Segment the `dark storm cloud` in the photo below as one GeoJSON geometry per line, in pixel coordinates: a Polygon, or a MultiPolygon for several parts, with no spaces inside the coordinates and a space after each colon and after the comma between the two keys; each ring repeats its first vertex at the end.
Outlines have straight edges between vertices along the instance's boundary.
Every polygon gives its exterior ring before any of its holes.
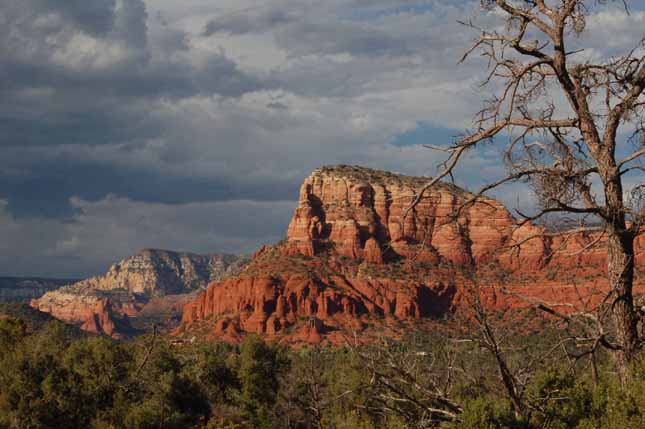
{"type": "Polygon", "coordinates": [[[93,98],[83,100],[81,94],[71,100],[66,96],[57,94],[32,97],[28,100],[9,95],[0,104],[0,127],[3,131],[0,135],[0,147],[7,148],[11,146],[21,147],[37,145],[86,144],[108,144],[122,141],[151,138],[158,134],[158,129],[149,119],[146,111],[137,110],[131,105],[121,104],[125,101],[92,94],[93,98]],[[21,111],[9,109],[19,106],[21,111]]]}
{"type": "MultiPolygon", "coordinates": [[[[115,0],[95,0],[91,1],[81,0],[23,0],[19,1],[11,0],[1,0],[0,5],[2,12],[1,17],[6,25],[9,19],[21,18],[42,17],[52,14],[66,22],[71,23],[86,32],[99,35],[108,33],[113,27],[115,19],[115,0]]],[[[19,25],[33,26],[38,23],[33,20],[27,20],[20,23],[19,25]]],[[[42,23],[40,27],[48,27],[42,23]]]]}
{"type": "Polygon", "coordinates": [[[72,218],[75,213],[69,202],[70,198],[77,197],[90,201],[97,201],[109,194],[122,195],[138,201],[176,205],[198,202],[219,201],[246,199],[258,201],[283,200],[292,200],[298,191],[298,184],[291,180],[274,181],[270,183],[254,183],[244,184],[230,179],[204,178],[185,176],[167,176],[154,171],[144,171],[96,163],[59,162],[33,166],[28,174],[0,175],[0,194],[11,202],[6,211],[17,217],[52,217],[64,219],[72,218]]]}
{"type": "MultiPolygon", "coordinates": [[[[447,129],[463,129],[478,109],[481,93],[473,94],[482,65],[476,62],[454,67],[473,35],[462,30],[455,22],[478,10],[479,1],[427,0],[220,0],[0,0],[0,237],[0,274],[27,274],[35,264],[42,275],[95,275],[115,260],[146,246],[205,251],[252,251],[257,244],[281,238],[293,209],[302,179],[322,164],[355,163],[412,174],[431,174],[440,157],[421,148],[418,143],[445,143],[447,129]]],[[[643,15],[626,19],[609,14],[590,21],[599,52],[606,48],[607,40],[634,40],[643,15]]],[[[497,154],[472,153],[459,177],[474,185],[483,175],[495,177],[503,173],[497,154]]]]}
{"type": "Polygon", "coordinates": [[[267,107],[272,108],[270,109],[286,110],[288,109],[288,106],[285,104],[278,101],[274,101],[267,104],[267,107]]]}
{"type": "MultiPolygon", "coordinates": [[[[167,31],[159,42],[163,49],[163,56],[154,56],[147,35],[147,16],[144,3],[138,0],[110,1],[56,1],[33,0],[24,2],[4,1],[0,4],[0,56],[0,154],[4,165],[21,165],[19,174],[0,171],[0,198],[9,199],[8,211],[17,216],[48,216],[69,218],[73,213],[68,200],[74,196],[96,201],[111,192],[148,201],[182,202],[233,198],[236,191],[234,184],[178,177],[167,177],[157,171],[144,171],[72,156],[49,157],[40,150],[26,150],[31,146],[69,147],[73,153],[75,146],[120,144],[125,157],[127,150],[159,136],[167,128],[163,120],[150,115],[155,104],[170,99],[179,100],[197,95],[235,97],[265,87],[263,80],[240,71],[236,64],[222,53],[212,53],[199,64],[193,66],[183,54],[188,47],[185,32],[167,31]],[[84,46],[74,46],[75,37],[88,44],[86,55],[76,65],[74,55],[84,46]],[[105,60],[112,49],[115,58],[105,60]]],[[[242,194],[252,196],[254,192],[242,190],[242,194]]]]}
{"type": "Polygon", "coordinates": [[[236,35],[273,31],[278,44],[292,55],[333,54],[346,53],[359,56],[369,56],[390,55],[397,56],[406,55],[410,53],[404,40],[366,23],[341,20],[337,16],[325,17],[310,16],[311,12],[306,4],[277,4],[275,6],[259,7],[215,18],[207,23],[203,33],[205,37],[218,33],[224,33],[236,35]]]}
{"type": "Polygon", "coordinates": [[[169,205],[158,203],[147,203],[109,195],[95,202],[75,198],[70,201],[75,213],[70,219],[63,221],[49,217],[27,218],[16,218],[6,211],[6,203],[0,200],[0,260],[0,269],[4,275],[21,275],[28,274],[42,276],[83,277],[103,272],[116,261],[131,255],[145,247],[166,248],[206,253],[216,251],[239,252],[252,252],[259,243],[270,243],[279,240],[295,204],[289,201],[261,202],[246,200],[169,205]]]}
{"type": "Polygon", "coordinates": [[[198,201],[256,197],[262,191],[242,186],[229,179],[192,178],[188,171],[183,175],[166,175],[158,170],[116,164],[100,156],[83,157],[83,148],[96,145],[115,146],[110,156],[124,159],[145,149],[145,142],[155,139],[168,132],[167,120],[153,114],[158,105],[198,96],[236,97],[272,85],[262,79],[241,71],[235,62],[220,51],[209,53],[193,63],[188,55],[189,43],[187,33],[174,29],[156,32],[157,40],[149,40],[148,16],[142,0],[53,1],[39,0],[0,1],[0,131],[0,156],[3,161],[0,170],[0,198],[8,199],[7,212],[15,216],[69,218],[75,213],[68,200],[75,196],[95,202],[111,192],[146,201],[155,201],[176,204],[198,201]]]}
{"type": "Polygon", "coordinates": [[[122,39],[135,46],[142,47],[146,44],[145,4],[140,0],[128,0],[119,2],[119,9],[115,0],[98,0],[94,1],[74,0],[70,1],[44,0],[25,0],[21,1],[3,0],[0,4],[0,33],[3,37],[0,41],[0,50],[5,60],[18,62],[31,59],[42,62],[50,60],[54,52],[80,32],[96,38],[122,39]]]}
{"type": "Polygon", "coordinates": [[[239,71],[237,65],[232,61],[221,55],[212,55],[207,61],[205,66],[197,70],[194,81],[196,88],[202,93],[214,93],[230,97],[238,97],[243,94],[263,89],[269,89],[277,85],[272,82],[258,79],[239,71]]]}
{"type": "Polygon", "coordinates": [[[174,43],[164,43],[164,56],[154,56],[147,37],[147,16],[144,3],[138,0],[108,1],[54,1],[32,0],[23,2],[6,1],[1,4],[0,51],[0,123],[3,131],[0,135],[0,145],[61,144],[97,144],[147,138],[154,135],[159,126],[148,121],[144,103],[167,98],[179,99],[202,95],[219,95],[227,97],[238,97],[247,92],[257,90],[269,84],[240,70],[236,63],[221,53],[212,53],[199,64],[193,65],[183,54],[186,48],[185,35],[173,33],[174,43]]]}
{"type": "Polygon", "coordinates": [[[305,21],[281,28],[276,37],[278,44],[288,50],[291,55],[332,54],[339,54],[346,53],[357,56],[379,56],[383,55],[400,56],[408,55],[410,52],[407,46],[406,40],[400,38],[367,24],[339,22],[313,22],[305,21]]]}
{"type": "Polygon", "coordinates": [[[298,19],[298,15],[282,5],[277,7],[253,7],[232,13],[217,17],[209,21],[204,28],[203,35],[208,36],[218,33],[225,33],[237,35],[252,33],[263,32],[279,26],[293,22],[298,19]]]}

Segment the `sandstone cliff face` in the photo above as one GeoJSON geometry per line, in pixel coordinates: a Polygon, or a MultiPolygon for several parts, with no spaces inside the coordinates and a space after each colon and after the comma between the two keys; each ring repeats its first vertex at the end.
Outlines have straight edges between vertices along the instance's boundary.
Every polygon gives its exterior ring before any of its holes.
{"type": "MultiPolygon", "coordinates": [[[[562,273],[574,275],[567,282],[586,281],[583,291],[596,294],[607,285],[602,273],[606,258],[601,237],[578,235],[567,239],[534,237],[544,231],[544,227],[528,224],[520,226],[502,204],[492,199],[484,199],[457,211],[472,195],[454,186],[442,185],[427,192],[413,211],[407,209],[429,179],[403,176],[359,167],[322,167],[306,179],[301,188],[299,202],[289,226],[286,243],[261,248],[241,275],[214,283],[193,302],[186,305],[178,335],[198,333],[235,342],[251,331],[286,342],[341,343],[356,332],[366,335],[397,335],[406,325],[427,317],[441,317],[460,303],[463,288],[468,282],[463,269],[490,273],[496,271],[494,278],[507,277],[504,281],[488,284],[484,300],[492,308],[527,305],[517,294],[527,294],[552,301],[559,296],[567,300],[576,299],[562,273]],[[599,245],[587,249],[598,238],[599,245]],[[509,246],[522,243],[517,249],[509,246]]],[[[643,241],[641,237],[637,247],[637,264],[645,263],[643,241]]],[[[637,282],[637,292],[644,286],[637,282]]]]}
{"type": "Polygon", "coordinates": [[[183,323],[188,325],[216,314],[217,321],[212,332],[214,336],[233,340],[241,338],[242,333],[257,333],[272,337],[285,332],[291,327],[296,327],[295,333],[303,341],[319,342],[325,334],[342,331],[347,334],[355,330],[361,331],[376,319],[382,319],[392,323],[396,320],[414,320],[447,311],[455,292],[454,284],[445,284],[440,281],[429,279],[420,279],[414,283],[404,280],[356,278],[335,275],[325,278],[299,273],[276,277],[241,277],[227,279],[203,292],[196,301],[184,307],[183,323]]]}
{"type": "Polygon", "coordinates": [[[83,291],[98,290],[103,291],[126,290],[134,294],[140,294],[148,297],[172,294],[187,293],[205,288],[208,283],[219,279],[239,268],[242,262],[241,258],[235,255],[221,254],[200,255],[186,252],[177,252],[165,250],[146,249],[133,256],[125,259],[111,266],[105,275],[92,278],[78,282],[71,286],[68,290],[83,291]]]}
{"type": "Polygon", "coordinates": [[[38,300],[32,300],[31,306],[39,310],[50,314],[58,319],[68,322],[74,323],[87,321],[95,312],[95,310],[102,302],[109,301],[111,310],[123,315],[135,316],[141,309],[144,306],[145,302],[130,294],[124,293],[117,295],[107,293],[103,294],[98,291],[85,290],[85,293],[81,294],[75,293],[74,289],[64,287],[58,290],[50,292],[46,294],[38,300]]]}
{"type": "MultiPolygon", "coordinates": [[[[119,338],[118,326],[109,328],[112,315],[137,317],[142,310],[147,317],[152,317],[156,313],[166,313],[180,294],[191,298],[193,292],[205,289],[210,282],[218,280],[240,269],[247,260],[237,255],[218,254],[200,255],[191,253],[162,250],[146,249],[137,254],[111,266],[105,275],[91,278],[49,292],[31,303],[32,307],[51,314],[58,319],[73,323],[83,323],[82,328],[89,331],[102,333],[119,338]],[[171,302],[170,306],[164,304],[165,299],[171,302]],[[106,323],[108,328],[103,327],[102,322],[106,323]]],[[[181,305],[185,301],[179,298],[181,305]]]]}
{"type": "Polygon", "coordinates": [[[521,226],[500,202],[489,198],[478,199],[476,203],[464,205],[473,195],[455,186],[441,184],[425,192],[419,203],[412,211],[408,209],[429,178],[404,176],[360,167],[341,166],[337,167],[324,167],[313,172],[304,182],[301,188],[299,202],[287,232],[288,252],[313,256],[331,247],[340,255],[377,264],[402,258],[431,263],[446,262],[461,266],[475,265],[495,261],[515,270],[533,270],[545,268],[549,264],[564,267],[576,266],[581,264],[603,266],[606,260],[602,245],[579,252],[599,237],[591,235],[580,235],[564,239],[560,237],[534,237],[544,232],[545,228],[528,223],[521,226]],[[499,250],[520,243],[520,247],[504,252],[499,250]]]}
{"type": "Polygon", "coordinates": [[[99,299],[96,303],[92,311],[88,313],[80,328],[85,331],[97,334],[109,336],[116,339],[120,339],[133,332],[128,316],[126,314],[116,315],[113,308],[112,303],[109,299],[99,299]]]}
{"type": "Polygon", "coordinates": [[[328,247],[333,247],[340,255],[352,258],[366,258],[372,262],[381,263],[383,259],[410,258],[435,263],[442,260],[461,265],[469,265],[486,259],[492,251],[507,242],[515,221],[499,201],[487,199],[469,206],[453,219],[452,215],[471,195],[456,187],[444,184],[426,193],[414,210],[407,210],[428,179],[347,166],[319,169],[306,179],[301,188],[299,203],[286,235],[292,251],[313,256],[328,247]]]}

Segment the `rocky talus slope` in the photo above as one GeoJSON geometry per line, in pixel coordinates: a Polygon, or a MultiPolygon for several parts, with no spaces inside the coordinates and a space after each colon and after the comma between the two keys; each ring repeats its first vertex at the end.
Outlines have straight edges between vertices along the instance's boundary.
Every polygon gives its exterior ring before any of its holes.
{"type": "Polygon", "coordinates": [[[46,293],[41,297],[31,302],[32,307],[51,314],[56,318],[69,322],[82,324],[82,329],[121,338],[130,328],[130,320],[143,316],[153,319],[157,316],[181,314],[181,307],[209,284],[237,271],[245,263],[246,259],[237,255],[219,254],[200,255],[191,253],[151,249],[146,249],[111,266],[105,275],[91,278],[74,283],[46,293]]]}
{"type": "MultiPolygon", "coordinates": [[[[337,166],[318,169],[306,178],[301,188],[299,202],[288,229],[286,241],[260,249],[240,274],[212,284],[184,309],[182,324],[176,332],[178,336],[198,335],[235,341],[252,332],[289,343],[341,343],[357,335],[362,339],[384,335],[395,336],[431,317],[441,317],[459,303],[471,281],[468,274],[474,271],[486,278],[485,303],[492,307],[526,305],[522,294],[541,299],[570,301],[578,298],[573,283],[584,293],[595,294],[607,286],[603,274],[606,259],[601,237],[578,235],[566,239],[533,237],[544,231],[544,227],[528,224],[520,226],[501,203],[492,199],[482,199],[471,205],[462,206],[472,195],[457,187],[445,184],[426,192],[414,210],[407,210],[428,179],[401,175],[359,167],[337,166]],[[598,245],[584,249],[598,237],[598,245]],[[508,247],[521,242],[519,249],[508,247]]],[[[645,246],[641,237],[638,244],[637,266],[643,267],[645,246]]],[[[637,274],[637,289],[643,287],[640,270],[637,274]]]]}

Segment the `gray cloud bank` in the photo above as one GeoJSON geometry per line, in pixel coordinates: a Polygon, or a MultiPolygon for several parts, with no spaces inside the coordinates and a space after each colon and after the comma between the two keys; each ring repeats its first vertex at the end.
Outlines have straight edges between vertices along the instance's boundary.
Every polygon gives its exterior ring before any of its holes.
{"type": "MultiPolygon", "coordinates": [[[[295,204],[299,183],[313,168],[329,163],[357,163],[412,174],[432,174],[439,156],[417,145],[393,145],[396,137],[414,129],[421,122],[439,127],[442,138],[467,127],[481,100],[482,63],[476,61],[457,67],[456,62],[473,36],[455,22],[470,16],[494,23],[494,16],[479,16],[478,1],[290,0],[244,1],[106,0],[0,0],[0,274],[81,276],[99,273],[110,263],[143,247],[162,247],[201,251],[250,251],[259,244],[281,238],[295,204]]],[[[635,37],[644,14],[635,10],[630,17],[610,9],[590,21],[591,41],[599,56],[615,50],[635,37]]],[[[476,187],[483,177],[497,177],[503,172],[492,149],[471,154],[459,176],[462,184],[476,187]]],[[[509,202],[517,201],[517,194],[502,195],[509,202]]]]}

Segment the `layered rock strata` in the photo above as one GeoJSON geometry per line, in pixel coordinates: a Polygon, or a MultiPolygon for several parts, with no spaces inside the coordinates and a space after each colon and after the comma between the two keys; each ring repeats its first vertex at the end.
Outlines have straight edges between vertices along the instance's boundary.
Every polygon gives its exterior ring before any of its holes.
{"type": "Polygon", "coordinates": [[[481,197],[471,204],[466,204],[474,196],[456,186],[441,184],[423,192],[423,188],[430,178],[404,176],[360,167],[342,166],[321,168],[305,179],[300,191],[300,199],[287,233],[290,254],[313,256],[331,247],[340,255],[354,259],[359,258],[374,263],[403,258],[432,263],[444,262],[465,266],[497,261],[512,269],[531,270],[542,269],[547,265],[570,266],[582,264],[604,265],[606,257],[601,244],[581,253],[580,250],[596,240],[597,236],[580,234],[568,237],[550,237],[543,235],[546,228],[528,223],[520,225],[500,202],[490,198],[481,197]],[[518,243],[522,245],[507,252],[499,251],[518,243]],[[415,208],[410,209],[412,202],[424,192],[415,208]]]}
{"type": "MultiPolygon", "coordinates": [[[[306,178],[301,188],[299,202],[288,228],[286,241],[276,246],[262,248],[242,275],[214,283],[184,310],[183,323],[177,334],[200,332],[211,337],[237,341],[250,331],[290,342],[342,342],[354,332],[394,334],[397,326],[428,317],[441,317],[460,301],[461,290],[468,280],[463,271],[494,273],[497,284],[488,284],[485,302],[493,308],[505,305],[520,306],[524,301],[517,296],[534,288],[538,297],[552,299],[559,294],[569,300],[571,291],[558,273],[574,273],[594,285],[587,290],[596,292],[606,286],[603,273],[606,260],[602,237],[578,234],[562,238],[544,236],[545,227],[529,224],[520,225],[500,202],[486,197],[465,205],[473,195],[452,185],[442,184],[423,192],[428,178],[406,176],[359,167],[340,166],[319,168],[306,178]],[[411,210],[411,204],[417,197],[420,202],[411,210]]],[[[645,262],[641,237],[637,245],[637,264],[645,262]]]]}
{"type": "Polygon", "coordinates": [[[503,244],[515,222],[499,201],[488,199],[467,207],[455,217],[456,210],[470,195],[455,186],[441,185],[431,191],[427,191],[414,209],[408,209],[429,178],[411,177],[354,167],[336,167],[317,170],[305,180],[301,188],[299,202],[287,234],[291,250],[311,257],[332,245],[339,255],[351,258],[365,258],[380,264],[387,244],[390,259],[400,256],[435,263],[442,259],[456,264],[465,265],[484,259],[491,250],[503,244]]]}
{"type": "Polygon", "coordinates": [[[300,335],[302,340],[317,342],[327,333],[348,334],[355,331],[361,331],[372,323],[394,324],[398,320],[414,320],[445,312],[450,306],[456,290],[454,285],[431,279],[420,279],[414,283],[406,280],[354,278],[337,275],[322,279],[314,275],[298,273],[291,275],[230,278],[214,285],[200,295],[198,299],[184,308],[183,321],[186,326],[215,315],[213,336],[233,340],[240,339],[244,333],[256,333],[274,337],[286,332],[292,327],[297,327],[294,333],[300,335]]]}
{"type": "Polygon", "coordinates": [[[116,339],[120,339],[132,333],[133,329],[130,324],[127,314],[116,315],[113,308],[112,303],[109,299],[99,299],[96,303],[92,311],[88,313],[80,328],[85,331],[101,335],[105,335],[116,339]]]}
{"type": "Polygon", "coordinates": [[[104,275],[91,278],[75,283],[67,289],[83,295],[85,291],[110,291],[123,290],[149,297],[185,293],[202,289],[210,282],[218,280],[240,268],[243,263],[244,259],[236,255],[224,254],[213,254],[201,255],[193,253],[154,249],[145,249],[135,255],[127,258],[111,266],[104,275]]]}
{"type": "Polygon", "coordinates": [[[220,254],[201,255],[184,252],[175,252],[166,250],[146,249],[137,254],[111,266],[105,275],[91,278],[46,293],[38,299],[32,301],[31,305],[41,311],[46,312],[63,321],[82,324],[83,329],[116,337],[121,335],[117,329],[102,329],[101,320],[111,320],[112,316],[99,316],[107,312],[123,317],[137,318],[141,312],[146,318],[154,318],[155,314],[165,315],[192,298],[195,292],[205,289],[210,282],[218,280],[241,269],[247,259],[236,255],[220,254]]]}

